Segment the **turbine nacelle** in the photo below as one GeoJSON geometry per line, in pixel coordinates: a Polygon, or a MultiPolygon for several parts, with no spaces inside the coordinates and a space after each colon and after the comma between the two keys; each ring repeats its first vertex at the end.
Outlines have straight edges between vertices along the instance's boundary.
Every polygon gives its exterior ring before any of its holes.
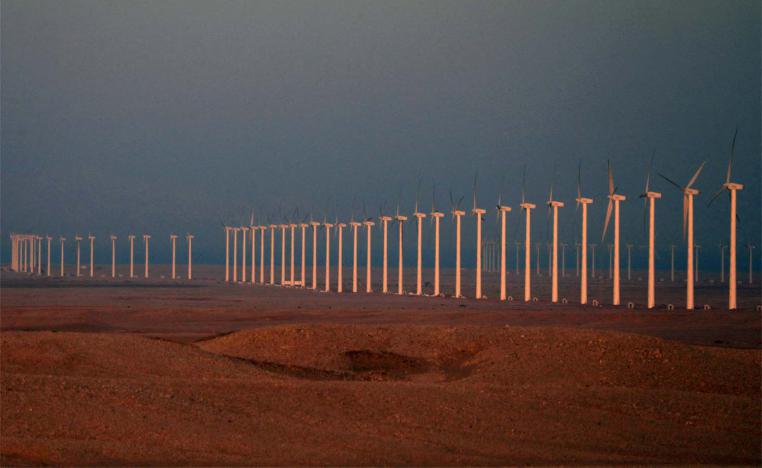
{"type": "Polygon", "coordinates": [[[723,188],[729,190],[743,190],[744,186],[743,184],[729,182],[724,184],[723,183],[723,188]]]}
{"type": "Polygon", "coordinates": [[[512,210],[513,209],[509,206],[505,205],[497,205],[497,210],[500,212],[511,212],[512,210]]]}
{"type": "Polygon", "coordinates": [[[626,200],[626,196],[625,195],[617,194],[614,193],[614,194],[609,195],[608,198],[613,201],[624,201],[626,200]]]}
{"type": "Polygon", "coordinates": [[[646,198],[651,198],[658,199],[662,197],[662,194],[658,192],[649,191],[645,193],[642,196],[646,198]]]}
{"type": "Polygon", "coordinates": [[[414,215],[413,216],[417,218],[422,219],[426,217],[427,215],[424,213],[420,212],[416,212],[412,214],[414,215]]]}
{"type": "Polygon", "coordinates": [[[593,199],[592,198],[578,197],[577,199],[576,197],[576,202],[580,204],[591,204],[593,203],[593,199]]]}
{"type": "Polygon", "coordinates": [[[536,205],[531,203],[526,202],[522,202],[520,205],[521,208],[527,210],[535,209],[536,207],[536,205]]]}
{"type": "Polygon", "coordinates": [[[433,218],[440,218],[444,217],[444,212],[434,211],[429,215],[433,218]]]}
{"type": "Polygon", "coordinates": [[[550,207],[564,207],[564,203],[559,201],[550,201],[546,204],[550,207]]]}

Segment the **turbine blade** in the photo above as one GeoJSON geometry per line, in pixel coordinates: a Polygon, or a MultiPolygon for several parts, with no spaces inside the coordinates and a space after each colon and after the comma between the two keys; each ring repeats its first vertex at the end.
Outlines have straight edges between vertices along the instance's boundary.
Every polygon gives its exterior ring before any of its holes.
{"type": "Polygon", "coordinates": [[[725,190],[725,186],[723,186],[714,194],[708,202],[706,207],[710,207],[716,198],[725,190]]]}
{"type": "Polygon", "coordinates": [[[691,188],[692,186],[695,182],[702,170],[704,166],[706,161],[703,161],[692,177],[689,182],[686,186],[686,188],[691,188]]]}
{"type": "Polygon", "coordinates": [[[615,190],[613,176],[610,160],[608,162],[608,177],[609,195],[615,194],[615,190]]]}
{"type": "Polygon", "coordinates": [[[731,180],[732,162],[734,154],[736,139],[738,132],[738,127],[736,127],[734,134],[734,135],[731,146],[731,150],[728,163],[728,167],[726,177],[726,183],[730,183],[731,180]]]}
{"type": "Polygon", "coordinates": [[[683,196],[683,239],[685,240],[686,235],[687,215],[688,214],[687,209],[688,208],[687,203],[687,197],[688,197],[685,193],[683,196]]]}
{"type": "Polygon", "coordinates": [[[523,205],[525,202],[526,179],[526,165],[524,165],[522,175],[522,186],[521,199],[523,205]]]}
{"type": "Polygon", "coordinates": [[[607,207],[605,220],[604,227],[601,239],[601,243],[605,237],[608,227],[610,220],[613,207],[613,200],[609,199],[609,201],[607,207]]]}
{"type": "Polygon", "coordinates": [[[675,182],[659,172],[657,172],[658,175],[671,184],[677,188],[678,190],[683,191],[683,188],[680,186],[675,182]]]}

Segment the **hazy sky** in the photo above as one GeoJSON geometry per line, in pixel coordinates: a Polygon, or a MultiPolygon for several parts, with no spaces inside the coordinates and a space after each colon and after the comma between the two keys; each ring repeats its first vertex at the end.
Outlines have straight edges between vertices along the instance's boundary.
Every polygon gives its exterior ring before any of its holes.
{"type": "MultiPolygon", "coordinates": [[[[3,259],[8,260],[8,233],[16,231],[72,235],[93,232],[107,262],[108,234],[152,233],[156,259],[167,259],[169,232],[195,232],[197,262],[224,261],[224,236],[220,223],[246,223],[252,209],[258,219],[281,219],[296,208],[317,218],[362,216],[364,202],[369,215],[378,216],[379,204],[412,212],[419,175],[423,178],[421,199],[428,212],[435,181],[438,207],[449,211],[448,191],[452,189],[469,207],[474,173],[479,171],[478,204],[493,209],[500,190],[507,205],[520,203],[522,166],[527,166],[527,200],[543,205],[555,170],[555,198],[568,202],[561,212],[561,234],[568,243],[576,239],[576,167],[582,160],[584,193],[596,199],[591,212],[590,237],[599,242],[605,205],[607,159],[611,159],[617,186],[629,198],[623,205],[623,242],[644,243],[641,194],[651,154],[656,151],[655,168],[684,184],[703,159],[708,163],[696,185],[702,192],[696,207],[697,241],[713,256],[728,235],[727,197],[721,197],[708,209],[705,203],[723,181],[733,130],[739,127],[733,178],[747,187],[740,195],[740,241],[760,243],[760,1],[381,1],[66,1],[2,0],[1,4],[1,203],[3,259]]],[[[657,204],[658,243],[681,243],[681,194],[658,178],[651,185],[665,194],[657,204]]],[[[535,239],[546,241],[546,209],[535,211],[535,239]]],[[[510,237],[523,236],[519,210],[509,217],[510,237]]],[[[474,224],[471,216],[464,226],[466,247],[472,248],[474,224]]],[[[447,249],[452,244],[452,224],[442,225],[447,249]]],[[[490,211],[487,231],[494,233],[496,216],[490,211]]]]}

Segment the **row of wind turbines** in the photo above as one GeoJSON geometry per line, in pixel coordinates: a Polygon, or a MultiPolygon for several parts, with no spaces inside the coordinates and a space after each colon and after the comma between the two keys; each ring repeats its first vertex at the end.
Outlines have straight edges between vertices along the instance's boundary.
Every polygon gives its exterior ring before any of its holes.
{"type": "MultiPolygon", "coordinates": [[[[280,230],[281,248],[280,285],[308,287],[305,283],[307,229],[312,229],[312,289],[317,289],[317,238],[320,225],[325,229],[325,281],[323,291],[331,291],[331,229],[335,229],[338,240],[338,259],[343,258],[343,231],[348,225],[340,222],[314,221],[297,223],[254,225],[253,215],[248,226],[235,227],[224,226],[226,237],[226,260],[225,281],[231,281],[230,238],[232,233],[233,243],[232,282],[238,282],[237,251],[239,231],[242,236],[243,257],[241,268],[241,281],[246,282],[246,245],[251,242],[250,282],[256,283],[256,241],[259,236],[259,282],[265,284],[265,235],[269,231],[270,247],[269,284],[275,285],[275,249],[276,231],[280,230]],[[295,234],[297,227],[301,234],[301,273],[299,279],[295,278],[295,234]],[[286,251],[287,231],[290,232],[290,276],[286,280],[286,251]]],[[[662,174],[658,175],[680,190],[683,200],[683,228],[687,246],[686,285],[685,308],[692,311],[695,307],[694,282],[694,199],[700,192],[694,186],[705,164],[701,163],[684,187],[662,174]]],[[[601,241],[605,238],[613,219],[613,256],[612,305],[621,305],[620,288],[620,204],[628,199],[625,195],[617,192],[610,161],[608,167],[608,201],[601,241]]],[[[730,212],[728,310],[737,309],[737,294],[736,263],[737,193],[744,186],[731,180],[736,131],[732,143],[725,182],[712,199],[710,203],[725,190],[730,196],[730,212]]],[[[416,223],[417,243],[417,262],[415,295],[422,295],[422,222],[428,215],[434,224],[434,263],[433,296],[440,296],[440,225],[445,213],[436,209],[433,203],[431,213],[421,212],[417,200],[413,214],[416,223]]],[[[662,193],[651,190],[651,169],[649,169],[644,190],[639,196],[643,199],[648,221],[648,269],[647,308],[652,309],[656,305],[655,276],[655,217],[656,201],[662,198],[662,193]]],[[[396,214],[391,216],[380,213],[379,218],[383,242],[382,293],[388,293],[388,231],[390,222],[396,222],[398,229],[397,294],[405,294],[403,278],[403,246],[404,227],[409,217],[400,214],[398,206],[396,214]]],[[[580,303],[588,304],[587,248],[588,244],[588,208],[595,200],[582,194],[581,171],[578,178],[576,203],[581,215],[580,303]]],[[[352,292],[358,292],[358,230],[364,225],[367,237],[366,276],[366,292],[371,292],[371,250],[373,218],[367,218],[362,221],[351,220],[348,224],[352,231],[353,246],[352,277],[352,292]]],[[[525,217],[524,266],[524,302],[532,301],[531,249],[532,241],[532,211],[538,207],[525,199],[525,189],[522,189],[521,209],[525,217]]],[[[558,210],[565,206],[563,201],[555,199],[552,186],[546,203],[552,220],[552,232],[551,303],[559,302],[558,285],[558,210]]],[[[500,301],[507,300],[506,275],[506,224],[513,207],[503,204],[501,195],[495,208],[500,228],[500,301]]],[[[487,210],[478,206],[475,188],[471,212],[476,222],[476,258],[474,299],[482,299],[482,226],[487,210]]],[[[460,208],[461,198],[456,204],[450,194],[455,232],[455,282],[452,297],[463,298],[461,279],[461,228],[466,211],[460,208]]],[[[340,260],[337,265],[337,292],[343,292],[343,266],[340,260]]]]}
{"type": "MultiPolygon", "coordinates": [[[[46,240],[47,267],[45,271],[45,276],[52,276],[51,249],[52,236],[42,236],[35,234],[21,234],[11,233],[11,271],[42,275],[42,263],[43,253],[42,240],[46,240]]],[[[176,241],[179,236],[171,233],[169,237],[171,249],[171,279],[177,279],[176,260],[176,241]]],[[[128,235],[130,256],[129,278],[135,278],[135,235],[128,235]]],[[[149,278],[149,242],[152,236],[144,233],[142,237],[144,246],[144,278],[149,278]]],[[[187,279],[192,279],[192,247],[193,235],[187,233],[185,237],[187,242],[187,279]]],[[[76,277],[81,277],[81,241],[85,239],[77,233],[74,237],[76,248],[76,277]]],[[[116,242],[118,238],[116,235],[110,235],[111,247],[111,277],[116,279],[116,242]]],[[[94,242],[96,237],[90,233],[87,237],[89,241],[89,276],[94,277],[94,242]]],[[[65,237],[60,235],[60,277],[65,277],[65,237]]]]}

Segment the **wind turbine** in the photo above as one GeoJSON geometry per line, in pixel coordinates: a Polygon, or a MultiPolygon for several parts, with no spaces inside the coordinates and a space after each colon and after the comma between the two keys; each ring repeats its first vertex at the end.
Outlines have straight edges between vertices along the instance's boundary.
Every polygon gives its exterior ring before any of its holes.
{"type": "Polygon", "coordinates": [[[265,284],[265,270],[264,266],[265,258],[265,235],[267,227],[266,225],[259,225],[258,229],[260,233],[260,257],[259,280],[260,284],[265,284]]]}
{"type": "Polygon", "coordinates": [[[250,217],[249,229],[251,233],[251,263],[250,282],[255,285],[256,282],[256,241],[258,226],[254,225],[253,212],[250,217]]]}
{"type": "Polygon", "coordinates": [[[172,266],[171,275],[172,279],[176,279],[176,240],[178,236],[174,234],[170,234],[171,249],[172,261],[172,266]]]}
{"type": "Polygon", "coordinates": [[[60,263],[60,276],[64,278],[64,264],[65,266],[64,257],[64,243],[66,239],[65,237],[61,236],[59,237],[60,243],[60,254],[61,258],[60,263]]]}
{"type": "Polygon", "coordinates": [[[297,224],[293,222],[289,224],[290,230],[290,283],[292,287],[295,285],[295,231],[297,224]]]}
{"type": "Polygon", "coordinates": [[[144,277],[147,278],[149,277],[149,240],[152,236],[145,234],[144,233],[143,238],[145,246],[145,254],[144,273],[144,277]]]}
{"type": "Polygon", "coordinates": [[[367,243],[366,266],[366,292],[368,293],[372,292],[371,269],[371,258],[372,260],[371,252],[372,254],[371,243],[372,227],[374,226],[374,222],[369,217],[362,223],[366,226],[367,236],[367,243]]]}
{"type": "Polygon", "coordinates": [[[310,225],[311,225],[313,229],[312,256],[312,284],[311,288],[314,290],[317,290],[317,230],[321,223],[316,221],[310,221],[310,225]]]}
{"type": "Polygon", "coordinates": [[[552,255],[552,302],[557,304],[558,300],[558,208],[563,207],[564,203],[553,199],[553,186],[551,183],[551,186],[547,203],[549,210],[552,210],[553,222],[553,232],[552,255]]]}
{"type": "Polygon", "coordinates": [[[36,240],[37,244],[37,274],[41,276],[42,252],[42,238],[41,236],[37,236],[36,240]]]}
{"type": "MultiPolygon", "coordinates": [[[[306,230],[309,226],[309,224],[305,222],[301,222],[299,226],[301,230],[301,273],[300,278],[301,287],[304,288],[306,287],[306,230]]],[[[305,219],[306,222],[306,216],[305,219]]]]}
{"type": "MultiPolygon", "coordinates": [[[[730,261],[728,274],[729,276],[729,293],[728,306],[729,310],[733,310],[737,309],[737,247],[736,232],[738,215],[737,214],[737,191],[743,190],[744,186],[740,184],[731,181],[732,169],[732,162],[738,129],[736,128],[731,146],[725,182],[709,202],[710,205],[724,190],[728,191],[730,202],[730,242],[729,251],[730,261]]],[[[724,259],[723,261],[723,270],[724,268],[724,259]]]]}
{"type": "Polygon", "coordinates": [[[194,237],[193,235],[187,233],[186,237],[188,246],[188,254],[187,275],[187,279],[190,280],[192,279],[192,241],[194,237]]]}
{"type": "Polygon", "coordinates": [[[237,247],[238,243],[237,242],[239,229],[241,228],[235,227],[230,228],[233,232],[233,253],[232,260],[233,272],[232,279],[234,283],[237,283],[238,276],[237,273],[237,263],[238,259],[237,254],[237,247]]]}
{"type": "Polygon", "coordinates": [[[250,227],[246,226],[241,226],[240,228],[242,235],[242,239],[241,246],[242,250],[241,267],[241,282],[246,284],[246,271],[247,269],[246,264],[247,254],[246,250],[247,242],[247,233],[250,227]]]}
{"type": "Polygon", "coordinates": [[[419,201],[417,195],[415,209],[413,215],[417,220],[417,272],[416,295],[422,295],[422,224],[423,220],[426,216],[426,214],[419,211],[419,201]]]}
{"type": "Polygon", "coordinates": [[[50,277],[52,273],[51,272],[51,243],[52,237],[48,235],[46,235],[47,247],[47,267],[46,271],[48,276],[50,277]]]}
{"type": "Polygon", "coordinates": [[[325,292],[330,292],[330,229],[334,225],[324,220],[323,225],[325,228],[325,237],[326,241],[325,256],[325,292]]]}
{"type": "Polygon", "coordinates": [[[435,208],[435,187],[432,192],[432,206],[430,215],[435,227],[435,257],[434,280],[434,289],[433,296],[440,296],[440,220],[444,217],[444,213],[439,211],[435,208]]]}
{"type": "Polygon", "coordinates": [[[379,219],[382,225],[383,247],[382,277],[382,293],[388,293],[388,224],[393,218],[382,213],[380,213],[379,219]]]}
{"type": "Polygon", "coordinates": [[[644,199],[644,210],[648,204],[649,216],[649,238],[648,277],[647,308],[651,309],[655,307],[655,204],[656,200],[662,197],[661,193],[650,190],[650,183],[651,169],[653,162],[653,154],[651,160],[651,165],[646,179],[646,183],[644,193],[639,196],[644,199]]]}
{"type": "Polygon", "coordinates": [[[283,286],[286,284],[285,274],[286,276],[286,230],[289,226],[286,224],[280,224],[279,227],[281,230],[281,256],[280,285],[283,286]]]}
{"type": "Polygon", "coordinates": [[[342,293],[343,291],[343,230],[346,225],[345,223],[341,223],[337,221],[336,223],[338,240],[338,249],[337,253],[338,257],[337,266],[337,292],[342,293]]]}
{"type": "Polygon", "coordinates": [[[522,182],[522,201],[520,206],[525,212],[525,258],[524,287],[524,299],[526,303],[532,300],[531,293],[531,210],[536,208],[536,205],[531,203],[526,202],[525,198],[526,180],[526,167],[524,167],[522,182]]]}
{"type": "Polygon", "coordinates": [[[620,202],[626,200],[626,196],[616,193],[611,165],[609,160],[608,165],[608,196],[609,200],[606,213],[604,228],[601,238],[602,242],[605,237],[613,208],[614,214],[614,241],[613,248],[614,252],[613,263],[613,305],[620,305],[620,210],[620,202]]]}
{"type": "Polygon", "coordinates": [[[452,193],[450,191],[451,211],[452,215],[456,223],[456,264],[455,292],[454,297],[458,298],[462,298],[461,289],[461,218],[466,214],[465,211],[460,209],[460,205],[464,197],[460,198],[456,204],[453,200],[452,193]]]}
{"type": "Polygon", "coordinates": [[[129,235],[128,237],[130,245],[130,278],[134,278],[134,243],[135,235],[129,235]]]}
{"type": "Polygon", "coordinates": [[[404,223],[407,219],[407,217],[399,214],[399,204],[398,206],[396,215],[394,219],[397,221],[398,225],[398,291],[398,295],[404,295],[403,272],[403,235],[404,223]]]}
{"type": "MultiPolygon", "coordinates": [[[[230,233],[231,227],[227,226],[224,226],[226,238],[225,250],[226,252],[225,275],[225,281],[228,282],[230,281],[230,264],[229,266],[230,260],[230,233]]],[[[131,276],[132,278],[132,273],[131,276]]]]}
{"type": "Polygon", "coordinates": [[[686,303],[686,310],[694,310],[694,231],[693,216],[694,196],[698,195],[700,192],[692,187],[698,177],[704,166],[705,162],[702,162],[686,186],[682,187],[667,177],[660,173],[659,175],[683,193],[683,229],[684,237],[687,228],[687,265],[686,280],[687,284],[686,303]]]}
{"type": "Polygon", "coordinates": [[[76,236],[75,234],[76,248],[76,276],[79,277],[81,273],[80,272],[80,243],[83,238],[77,234],[76,236]]]}
{"type": "Polygon", "coordinates": [[[506,220],[507,214],[511,211],[511,207],[502,204],[502,194],[500,192],[496,208],[500,217],[501,231],[500,252],[501,256],[500,261],[500,300],[505,301],[507,297],[506,276],[506,220]]]}
{"type": "Polygon", "coordinates": [[[116,268],[115,251],[116,247],[115,246],[117,238],[117,236],[113,235],[110,236],[112,251],[112,267],[111,272],[112,274],[112,278],[115,278],[116,274],[116,268]]]}
{"type": "Polygon", "coordinates": [[[361,225],[361,223],[354,220],[354,213],[349,224],[352,230],[353,240],[353,263],[352,286],[352,292],[357,294],[357,279],[358,273],[357,269],[358,265],[358,229],[361,225]]]}
{"type": "Polygon", "coordinates": [[[269,284],[274,286],[275,282],[275,230],[277,225],[271,223],[268,227],[270,231],[270,265],[269,284]]]}
{"type": "Polygon", "coordinates": [[[476,218],[477,237],[476,242],[476,274],[475,299],[482,299],[482,253],[481,251],[482,247],[481,243],[482,220],[483,216],[486,212],[486,210],[477,207],[477,198],[476,194],[477,186],[477,176],[476,173],[474,177],[473,198],[473,204],[471,212],[476,218]]]}

